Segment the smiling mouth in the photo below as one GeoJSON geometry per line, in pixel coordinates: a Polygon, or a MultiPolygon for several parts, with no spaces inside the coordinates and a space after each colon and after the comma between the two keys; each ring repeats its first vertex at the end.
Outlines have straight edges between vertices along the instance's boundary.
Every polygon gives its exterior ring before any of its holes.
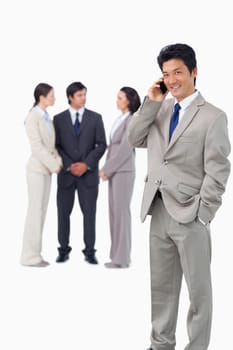
{"type": "Polygon", "coordinates": [[[181,86],[179,85],[175,85],[171,87],[171,90],[176,90],[181,86]]]}
{"type": "Polygon", "coordinates": [[[172,93],[174,93],[179,90],[180,86],[181,85],[176,85],[174,86],[170,86],[169,89],[172,93]]]}

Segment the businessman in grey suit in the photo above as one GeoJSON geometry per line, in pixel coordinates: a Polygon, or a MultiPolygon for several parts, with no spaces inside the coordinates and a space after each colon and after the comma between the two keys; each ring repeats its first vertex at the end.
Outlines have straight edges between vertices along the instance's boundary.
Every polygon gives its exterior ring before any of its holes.
{"type": "Polygon", "coordinates": [[[98,193],[98,186],[99,182],[98,169],[98,164],[106,149],[106,140],[104,127],[101,115],[95,112],[85,108],[87,88],[80,82],[74,82],[67,87],[66,93],[70,107],[66,110],[54,117],[54,123],[56,135],[56,146],[63,162],[63,169],[58,176],[57,202],[58,216],[58,239],[60,246],[58,249],[59,253],[56,262],[61,263],[68,260],[71,247],[69,243],[70,229],[70,217],[74,203],[75,192],[77,191],[80,206],[83,216],[83,221],[84,247],[83,251],[86,261],[91,264],[98,264],[95,254],[95,235],[96,204],[98,193]]]}
{"type": "Polygon", "coordinates": [[[141,212],[141,218],[143,222],[147,214],[151,214],[150,239],[150,254],[152,317],[151,350],[174,350],[176,342],[175,336],[180,289],[183,273],[189,290],[190,305],[187,321],[189,341],[184,350],[204,350],[208,348],[211,326],[212,303],[211,276],[210,264],[211,258],[210,224],[222,202],[221,198],[224,192],[230,171],[230,164],[227,158],[230,152],[230,146],[227,127],[227,118],[224,112],[206,101],[203,97],[195,88],[197,69],[195,53],[191,47],[185,44],[173,44],[165,47],[161,50],[157,59],[162,73],[162,78],[157,80],[149,90],[141,108],[132,119],[129,125],[128,134],[130,143],[136,147],[146,147],[148,151],[148,171],[146,179],[141,212]],[[173,98],[165,99],[169,91],[173,98]]]}

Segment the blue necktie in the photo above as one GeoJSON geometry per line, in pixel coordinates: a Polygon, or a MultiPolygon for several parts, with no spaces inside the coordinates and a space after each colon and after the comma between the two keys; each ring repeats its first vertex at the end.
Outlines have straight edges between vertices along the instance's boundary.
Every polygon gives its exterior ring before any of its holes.
{"type": "Polygon", "coordinates": [[[181,107],[180,107],[179,103],[176,103],[174,107],[174,109],[173,113],[171,117],[170,123],[169,136],[169,142],[175,129],[179,121],[179,111],[181,107]]]}
{"type": "Polygon", "coordinates": [[[76,115],[76,119],[74,124],[74,128],[77,135],[79,134],[80,130],[79,114],[77,111],[76,115]]]}

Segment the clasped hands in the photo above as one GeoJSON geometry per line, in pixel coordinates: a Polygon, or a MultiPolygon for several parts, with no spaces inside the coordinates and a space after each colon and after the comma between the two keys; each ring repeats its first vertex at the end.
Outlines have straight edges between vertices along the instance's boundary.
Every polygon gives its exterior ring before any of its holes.
{"type": "Polygon", "coordinates": [[[79,176],[82,176],[88,169],[88,167],[86,163],[82,162],[78,162],[71,164],[70,169],[70,171],[73,175],[81,177],[79,176]]]}
{"type": "MultiPolygon", "coordinates": [[[[70,165],[70,171],[73,175],[81,177],[88,169],[88,167],[86,163],[82,162],[77,162],[70,165]]],[[[108,180],[108,178],[101,169],[99,172],[99,177],[104,181],[108,180]]]]}

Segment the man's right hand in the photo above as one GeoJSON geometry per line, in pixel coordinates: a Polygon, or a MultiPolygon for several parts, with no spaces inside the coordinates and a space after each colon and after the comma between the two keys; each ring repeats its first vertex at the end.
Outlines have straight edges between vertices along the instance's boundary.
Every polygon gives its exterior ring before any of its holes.
{"type": "Polygon", "coordinates": [[[160,83],[164,80],[161,78],[155,82],[149,89],[148,92],[148,96],[150,100],[155,101],[160,101],[160,102],[164,100],[168,93],[168,91],[164,94],[161,92],[160,87],[160,83]]]}

